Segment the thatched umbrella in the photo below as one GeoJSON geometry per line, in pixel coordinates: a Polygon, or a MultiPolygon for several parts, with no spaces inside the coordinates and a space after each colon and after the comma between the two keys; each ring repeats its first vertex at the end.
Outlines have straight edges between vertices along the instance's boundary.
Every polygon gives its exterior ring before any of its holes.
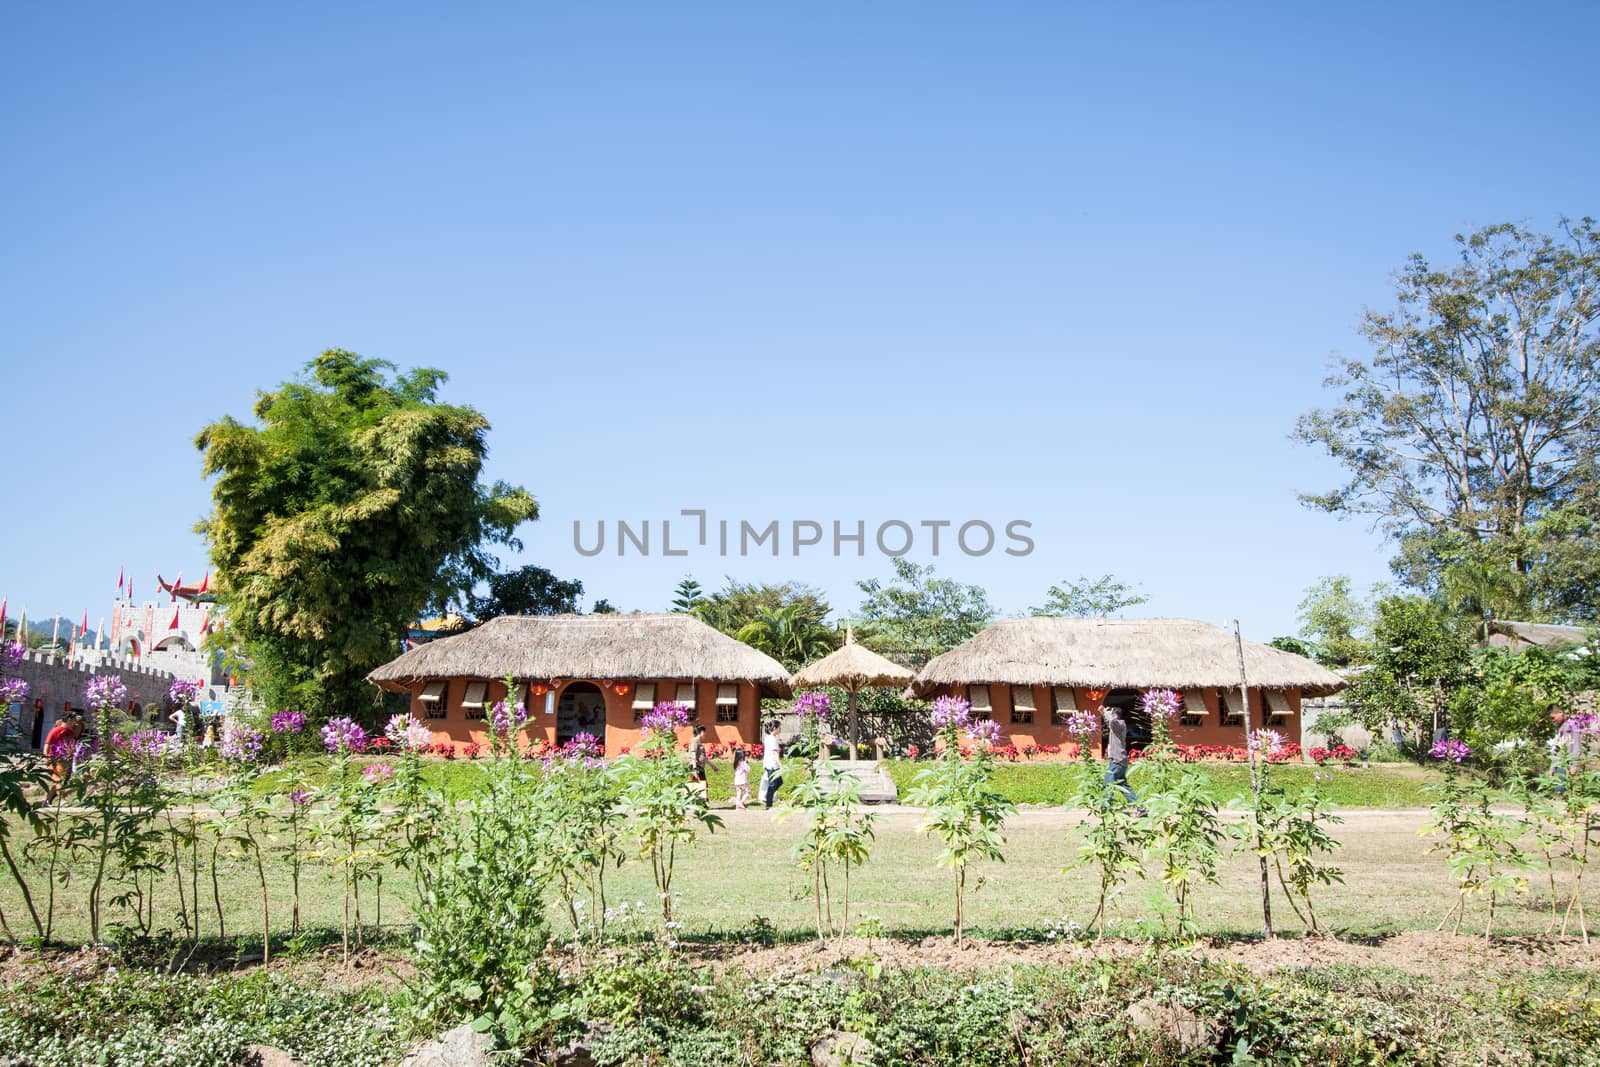
{"type": "Polygon", "coordinates": [[[800,669],[790,680],[795,689],[835,686],[845,689],[848,695],[848,724],[852,759],[856,758],[858,738],[857,695],[861,689],[872,687],[902,687],[913,679],[915,673],[854,642],[853,629],[847,628],[846,644],[819,660],[800,669]]]}

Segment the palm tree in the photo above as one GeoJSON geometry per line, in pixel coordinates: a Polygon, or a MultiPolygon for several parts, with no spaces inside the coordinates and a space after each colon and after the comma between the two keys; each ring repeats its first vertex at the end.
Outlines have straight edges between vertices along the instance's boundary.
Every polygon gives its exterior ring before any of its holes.
{"type": "Polygon", "coordinates": [[[1526,577],[1508,566],[1480,558],[1458,560],[1446,566],[1441,573],[1440,596],[1447,608],[1458,614],[1475,620],[1477,638],[1488,639],[1490,620],[1526,617],[1528,607],[1526,577]]]}
{"type": "Polygon", "coordinates": [[[831,651],[838,646],[838,636],[834,629],[806,610],[805,604],[794,603],[761,609],[757,617],[739,629],[734,637],[776,658],[792,671],[806,663],[831,651]]]}

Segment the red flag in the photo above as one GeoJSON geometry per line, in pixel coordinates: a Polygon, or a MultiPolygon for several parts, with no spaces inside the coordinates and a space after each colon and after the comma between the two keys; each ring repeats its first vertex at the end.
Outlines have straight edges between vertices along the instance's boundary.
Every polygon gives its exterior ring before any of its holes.
{"type": "Polygon", "coordinates": [[[80,635],[86,635],[87,631],[87,612],[85,609],[80,627],[80,635]]]}
{"type": "Polygon", "coordinates": [[[170,630],[174,630],[179,628],[179,610],[175,609],[174,615],[168,628],[170,630]]]}
{"type": "Polygon", "coordinates": [[[119,578],[117,586],[119,593],[123,590],[125,573],[125,569],[119,569],[119,578]]]}
{"type": "Polygon", "coordinates": [[[204,616],[202,626],[200,631],[202,635],[209,633],[211,628],[211,622],[210,613],[208,610],[204,616]]]}
{"type": "MultiPolygon", "coordinates": [[[[7,601],[4,599],[0,599],[0,636],[4,635],[4,626],[6,618],[6,607],[7,601]]],[[[21,634],[18,639],[21,640],[21,634]]]]}
{"type": "Polygon", "coordinates": [[[171,597],[171,602],[176,603],[177,592],[182,583],[181,571],[177,578],[170,587],[171,597]]]}
{"type": "Polygon", "coordinates": [[[197,591],[197,595],[207,593],[209,586],[209,569],[205,574],[197,591]]]}
{"type": "Polygon", "coordinates": [[[127,597],[130,602],[134,601],[134,596],[132,583],[130,577],[128,584],[127,597]]]}

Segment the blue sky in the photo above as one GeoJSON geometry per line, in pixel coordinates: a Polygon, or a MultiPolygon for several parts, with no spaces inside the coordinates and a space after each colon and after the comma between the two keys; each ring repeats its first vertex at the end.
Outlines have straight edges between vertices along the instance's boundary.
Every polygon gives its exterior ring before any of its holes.
{"type": "Polygon", "coordinates": [[[1308,512],[1294,498],[1339,478],[1329,461],[1287,439],[1296,415],[1318,404],[1331,354],[1361,355],[1360,312],[1391,302],[1391,275],[1414,250],[1446,258],[1453,233],[1511,219],[1542,229],[1595,210],[1594,5],[1472,5],[1297,5],[436,5],[8,5],[0,16],[0,346],[9,455],[0,593],[32,614],[104,615],[121,566],[149,593],[155,570],[195,577],[206,565],[192,525],[208,506],[193,435],[332,346],[450,373],[445,398],[479,407],[492,420],[490,476],[528,485],[544,508],[522,554],[626,608],[662,609],[679,578],[809,581],[848,613],[859,579],[889,574],[884,557],[579,557],[572,521],[655,520],[702,506],[717,519],[1031,521],[1036,550],[1026,557],[911,554],[950,576],[984,585],[1002,612],[1022,612],[1061,579],[1112,572],[1151,596],[1141,613],[1242,621],[1249,637],[1291,632],[1301,590],[1326,573],[1383,579],[1389,548],[1366,525],[1308,512]]]}

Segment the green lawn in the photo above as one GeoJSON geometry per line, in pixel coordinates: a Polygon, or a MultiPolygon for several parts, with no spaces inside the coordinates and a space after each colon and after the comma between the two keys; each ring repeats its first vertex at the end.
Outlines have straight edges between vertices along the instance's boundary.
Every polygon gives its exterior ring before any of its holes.
{"type": "MultiPolygon", "coordinates": [[[[802,815],[781,821],[760,810],[720,811],[727,825],[679,852],[677,886],[685,937],[718,937],[748,932],[764,922],[783,934],[802,936],[813,920],[808,883],[789,855],[805,821],[802,815]]],[[[1419,837],[1423,812],[1350,811],[1337,832],[1344,845],[1335,860],[1345,871],[1345,884],[1318,893],[1317,908],[1326,926],[1363,937],[1434,926],[1456,895],[1443,857],[1426,853],[1430,842],[1419,837]]],[[[1038,932],[1061,919],[1088,924],[1095,892],[1091,871],[1063,871],[1075,856],[1077,814],[1055,809],[1026,809],[1007,822],[1006,863],[980,864],[970,883],[969,924],[979,936],[1010,936],[1009,931],[1038,932]]],[[[852,919],[875,918],[887,931],[914,934],[948,932],[951,920],[951,873],[935,864],[940,845],[917,831],[920,813],[904,810],[881,813],[870,862],[852,878],[852,919]]],[[[1253,859],[1234,856],[1225,863],[1220,884],[1199,890],[1198,916],[1203,931],[1215,934],[1243,933],[1259,928],[1259,896],[1253,859]]],[[[221,893],[229,937],[258,938],[260,912],[253,870],[238,859],[224,859],[221,893]]],[[[302,912],[307,925],[337,929],[343,904],[337,869],[315,864],[302,877],[302,912]]],[[[87,865],[81,862],[69,866],[70,879],[57,887],[57,938],[77,942],[87,937],[87,865]]],[[[1496,930],[1532,935],[1546,930],[1549,899],[1542,873],[1533,875],[1529,893],[1499,907],[1496,930]]],[[[410,886],[404,873],[390,870],[383,881],[382,919],[386,929],[400,935],[409,919],[410,886]]],[[[608,878],[612,901],[642,901],[653,908],[649,865],[630,861],[608,878]]],[[[1116,896],[1111,915],[1127,924],[1152,914],[1145,900],[1151,885],[1134,883],[1116,896]]],[[[287,936],[289,887],[283,863],[268,869],[274,931],[287,936]]],[[[15,885],[0,881],[0,904],[15,931],[27,923],[15,885]]],[[[157,884],[159,925],[175,926],[176,890],[165,877],[157,884]]],[[[209,881],[201,877],[205,933],[217,932],[209,881]]],[[[370,922],[376,918],[375,883],[364,887],[363,916],[370,922]]],[[[1276,910],[1281,929],[1302,928],[1281,899],[1276,910]]],[[[42,908],[47,887],[36,869],[30,881],[42,908]]],[[[1481,922],[1486,906],[1473,900],[1467,926],[1481,922]]],[[[1568,892],[1564,877],[1557,885],[1562,900],[1568,892]]]]}
{"type": "MultiPolygon", "coordinates": [[[[1318,767],[1306,764],[1274,765],[1268,770],[1274,781],[1291,788],[1315,786],[1335,807],[1393,809],[1426,807],[1428,801],[1422,787],[1441,778],[1438,771],[1410,764],[1318,767]]],[[[994,783],[1013,803],[1062,806],[1071,802],[1080,765],[1067,762],[998,763],[994,783]]],[[[429,783],[457,800],[471,793],[484,772],[485,761],[455,760],[426,760],[423,769],[429,783]]],[[[1211,794],[1220,804],[1249,792],[1249,768],[1241,764],[1208,763],[1199,765],[1211,780],[1211,794]]],[[[712,764],[708,775],[712,804],[732,803],[732,767],[725,761],[712,764]]],[[[918,772],[932,763],[892,760],[885,765],[903,797],[918,772]]],[[[296,759],[294,769],[316,785],[325,782],[329,761],[319,756],[296,759]]],[[[806,777],[805,767],[795,760],[786,767],[783,797],[806,777]]],[[[263,775],[258,788],[266,793],[282,790],[288,771],[276,771],[263,775]]],[[[1129,776],[1137,791],[1143,771],[1136,763],[1129,776]]],[[[751,777],[753,791],[761,771],[754,767],[751,777]]]]}

